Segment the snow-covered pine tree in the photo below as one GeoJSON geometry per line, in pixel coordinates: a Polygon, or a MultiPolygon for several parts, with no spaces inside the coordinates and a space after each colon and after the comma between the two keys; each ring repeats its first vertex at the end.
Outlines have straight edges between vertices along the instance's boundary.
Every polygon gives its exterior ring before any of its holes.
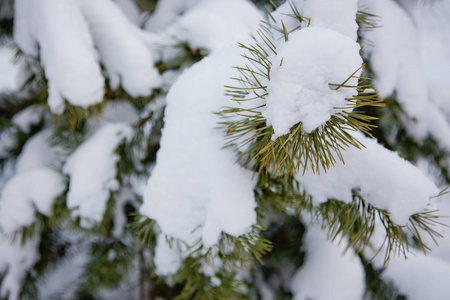
{"type": "Polygon", "coordinates": [[[0,299],[415,299],[447,299],[450,292],[447,276],[450,270],[450,239],[437,239],[448,234],[439,215],[450,215],[445,188],[450,182],[450,102],[445,92],[450,83],[446,68],[450,63],[450,4],[444,1],[384,0],[291,0],[287,1],[247,0],[93,0],[4,0],[0,2],[0,160],[0,299]]]}

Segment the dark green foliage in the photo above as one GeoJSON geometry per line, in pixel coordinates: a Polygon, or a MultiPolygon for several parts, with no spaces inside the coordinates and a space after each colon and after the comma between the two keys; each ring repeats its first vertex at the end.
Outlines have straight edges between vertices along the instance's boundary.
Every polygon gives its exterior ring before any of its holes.
{"type": "Polygon", "coordinates": [[[99,240],[91,244],[89,254],[90,260],[85,267],[85,272],[83,279],[82,288],[87,290],[92,293],[101,288],[105,288],[114,289],[119,285],[122,279],[130,270],[132,268],[136,258],[136,250],[130,245],[123,244],[122,242],[115,240],[106,239],[102,240],[99,240]]]}
{"type": "Polygon", "coordinates": [[[172,47],[172,51],[176,50],[178,54],[172,58],[166,61],[157,62],[156,66],[161,74],[162,73],[168,70],[177,70],[181,68],[188,67],[199,61],[207,55],[208,51],[204,49],[191,48],[187,43],[181,43],[172,47]]]}
{"type": "Polygon", "coordinates": [[[237,299],[248,299],[244,291],[244,283],[235,279],[234,276],[234,272],[230,272],[223,268],[219,272],[215,274],[216,279],[211,279],[209,276],[205,275],[200,272],[200,265],[197,259],[190,257],[184,260],[179,272],[177,273],[178,279],[184,286],[181,294],[174,298],[178,300],[193,299],[206,300],[237,299]]]}

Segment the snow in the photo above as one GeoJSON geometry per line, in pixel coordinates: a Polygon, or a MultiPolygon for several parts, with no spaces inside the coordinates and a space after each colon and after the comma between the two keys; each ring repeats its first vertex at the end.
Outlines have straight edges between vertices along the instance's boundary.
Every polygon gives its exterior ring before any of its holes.
{"type": "Polygon", "coordinates": [[[34,105],[26,108],[22,110],[18,113],[12,118],[12,123],[17,126],[20,130],[26,133],[29,133],[33,125],[37,125],[42,120],[44,112],[43,108],[39,106],[34,105]]]}
{"type": "MultiPolygon", "coordinates": [[[[256,222],[255,174],[236,163],[236,154],[230,149],[223,149],[224,137],[217,124],[219,116],[212,114],[231,104],[223,88],[236,73],[231,67],[249,62],[240,56],[243,51],[235,45],[258,27],[258,21],[263,16],[249,0],[160,0],[145,28],[154,34],[146,33],[137,28],[141,17],[133,0],[40,0],[15,0],[15,40],[22,51],[40,61],[48,81],[49,105],[52,113],[63,113],[65,101],[84,108],[103,101],[105,76],[113,88],[121,87],[132,96],[149,96],[154,88],[170,89],[167,98],[159,97],[145,109],[159,111],[167,101],[161,147],[144,192],[144,203],[139,212],[157,221],[162,231],[157,240],[154,261],[157,275],[166,276],[176,273],[186,252],[175,243],[171,249],[166,240],[166,235],[191,245],[200,239],[206,249],[215,245],[223,232],[236,236],[246,234],[256,222]],[[166,42],[168,46],[184,42],[192,49],[205,49],[213,54],[179,75],[180,70],[166,72],[160,76],[154,65],[156,58],[152,52],[156,41],[166,42]]],[[[9,293],[12,299],[18,298],[22,279],[38,258],[36,240],[29,241],[23,246],[7,240],[9,235],[34,222],[36,212],[49,216],[54,199],[67,189],[67,183],[60,170],[70,178],[67,203],[75,218],[80,217],[82,227],[91,228],[102,220],[111,192],[115,192],[115,201],[113,236],[121,239],[126,218],[122,208],[139,193],[139,182],[119,187],[116,165],[120,157],[115,152],[120,143],[133,135],[132,127],[139,119],[139,111],[124,99],[107,103],[99,119],[88,121],[89,131],[84,142],[71,154],[48,143],[53,130],[46,127],[27,141],[14,167],[9,159],[0,176],[0,273],[7,272],[2,282],[0,297],[9,293]]],[[[356,90],[345,88],[334,90],[328,83],[340,84],[361,66],[360,47],[356,42],[356,0],[294,0],[302,15],[312,18],[310,27],[289,34],[289,41],[276,40],[278,55],[272,57],[271,81],[267,82],[268,96],[264,115],[275,130],[274,138],[286,134],[293,125],[302,122],[302,130],[308,133],[318,128],[338,112],[356,90]]],[[[409,134],[421,141],[431,134],[443,149],[450,149],[449,103],[447,94],[450,78],[447,71],[450,66],[449,1],[435,1],[424,6],[416,1],[363,1],[370,11],[383,17],[381,27],[365,34],[376,46],[365,45],[382,96],[395,95],[407,114],[418,122],[407,121],[409,134]]],[[[440,190],[415,167],[381,145],[359,133],[351,133],[367,147],[342,150],[345,164],[339,163],[324,174],[299,174],[295,177],[317,206],[331,198],[351,203],[353,190],[357,190],[371,206],[388,210],[395,224],[405,225],[412,214],[423,211],[440,190]]],[[[339,244],[327,242],[325,233],[312,225],[307,230],[304,242],[307,254],[305,263],[295,276],[291,288],[295,299],[362,299],[364,292],[364,272],[359,258],[350,251],[345,252],[345,238],[339,244]]],[[[393,259],[382,274],[410,299],[447,299],[450,292],[448,285],[450,243],[446,240],[439,249],[427,256],[416,252],[407,259],[393,259]]],[[[43,110],[35,105],[15,114],[13,131],[1,132],[2,157],[6,157],[15,133],[20,130],[28,134],[32,126],[42,122],[43,110]]],[[[80,275],[87,257],[79,256],[69,263],[60,265],[40,281],[41,287],[57,282],[65,286],[80,275]],[[72,268],[71,277],[58,278],[72,268]]],[[[0,48],[0,89],[15,89],[16,68],[10,65],[11,50],[0,48]]],[[[273,15],[291,30],[299,23],[283,13],[290,13],[290,5],[286,2],[273,15]]],[[[201,272],[210,277],[213,286],[222,283],[214,275],[220,266],[220,259],[209,264],[202,261],[201,272]]],[[[446,215],[450,210],[442,200],[437,205],[446,215]]],[[[45,298],[59,291],[50,289],[40,295],[45,298]]],[[[373,263],[380,268],[382,258],[377,258],[373,263]]],[[[351,79],[347,84],[354,85],[357,80],[351,79]]]]}
{"type": "Polygon", "coordinates": [[[217,117],[213,112],[220,111],[222,106],[228,105],[229,100],[224,94],[223,85],[230,81],[233,70],[230,66],[238,65],[242,62],[241,51],[238,47],[233,47],[209,56],[182,74],[172,87],[167,96],[167,107],[165,111],[164,127],[161,142],[161,147],[157,155],[157,161],[144,193],[144,202],[140,212],[149,217],[156,220],[163,233],[191,244],[201,237],[206,248],[217,243],[222,231],[237,236],[247,233],[256,220],[252,173],[235,164],[235,153],[230,149],[223,149],[223,132],[217,128],[217,117]]]}
{"type": "Polygon", "coordinates": [[[119,144],[125,139],[130,137],[132,132],[130,126],[124,123],[106,123],[91,136],[80,145],[68,158],[63,168],[63,173],[69,175],[70,179],[69,190],[67,196],[67,208],[73,209],[72,214],[81,218],[81,226],[87,228],[91,227],[102,220],[111,191],[117,191],[119,184],[116,179],[116,164],[120,157],[114,152],[119,144]]]}
{"type": "Polygon", "coordinates": [[[141,12],[140,12],[139,8],[134,0],[114,0],[115,3],[120,7],[122,11],[129,20],[134,24],[138,26],[140,26],[141,22],[141,12]]]}
{"type": "MultiPolygon", "coordinates": [[[[350,38],[352,40],[356,42],[358,26],[356,22],[356,13],[358,9],[358,0],[343,0],[339,1],[319,0],[309,0],[305,2],[303,9],[303,15],[308,18],[311,18],[310,25],[314,27],[322,27],[334,30],[350,38]]],[[[338,47],[333,50],[339,49],[338,47]]]]}
{"type": "Polygon", "coordinates": [[[62,299],[71,299],[76,298],[77,288],[80,283],[80,279],[83,277],[88,261],[87,251],[85,250],[77,253],[71,253],[65,257],[63,261],[46,270],[46,272],[39,279],[37,284],[39,293],[38,299],[53,299],[57,298],[62,299]]]}
{"type": "Polygon", "coordinates": [[[0,274],[6,272],[5,277],[4,275],[0,289],[0,297],[5,297],[9,295],[8,299],[15,300],[19,299],[19,295],[21,290],[21,283],[27,272],[35,263],[40,258],[36,250],[39,242],[38,240],[29,240],[22,245],[20,241],[21,240],[11,241],[10,238],[4,235],[0,231],[0,274]]]}
{"type": "Polygon", "coordinates": [[[345,239],[340,243],[327,241],[326,233],[319,228],[313,225],[308,227],[304,241],[304,245],[306,252],[306,259],[299,271],[295,274],[291,284],[291,289],[294,300],[324,299],[343,300],[358,300],[362,299],[365,291],[365,276],[363,267],[359,258],[351,251],[346,251],[345,239]]]}
{"type": "Polygon", "coordinates": [[[39,58],[48,81],[48,102],[52,112],[58,114],[64,111],[64,100],[84,108],[103,101],[104,81],[99,64],[99,60],[103,63],[112,88],[116,88],[121,84],[126,91],[134,97],[150,95],[152,89],[157,87],[161,84],[161,80],[155,67],[151,51],[147,47],[141,32],[122,12],[116,4],[109,0],[88,1],[84,0],[70,0],[66,1],[48,0],[37,2],[30,0],[20,0],[15,2],[14,40],[25,54],[39,58]]]}
{"type": "Polygon", "coordinates": [[[61,164],[66,155],[66,151],[60,147],[51,145],[51,137],[54,132],[50,129],[45,129],[35,135],[28,140],[24,146],[21,153],[16,162],[16,172],[19,173],[25,172],[29,170],[44,168],[57,169],[61,167],[61,164]]]}
{"type": "Polygon", "coordinates": [[[0,202],[0,229],[6,234],[12,234],[21,228],[19,227],[31,225],[35,219],[35,211],[48,216],[51,212],[53,200],[63,192],[66,188],[66,182],[64,177],[55,170],[58,166],[58,158],[64,157],[64,151],[58,147],[51,147],[49,141],[52,131],[50,130],[43,130],[28,140],[17,160],[14,172],[1,191],[0,202]]]}
{"type": "Polygon", "coordinates": [[[430,135],[437,141],[440,147],[448,152],[450,151],[450,125],[440,106],[447,107],[441,102],[447,103],[447,87],[449,82],[447,77],[438,75],[449,62],[448,57],[450,50],[450,44],[448,40],[448,18],[439,17],[439,14],[434,13],[437,17],[424,18],[423,9],[428,16],[431,10],[437,10],[450,11],[448,4],[442,3],[428,4],[431,9],[416,3],[409,3],[408,6],[416,10],[412,16],[396,2],[391,0],[364,1],[371,13],[381,16],[380,27],[375,30],[367,31],[364,36],[375,45],[366,45],[365,50],[375,74],[376,84],[382,98],[395,94],[397,100],[407,114],[413,121],[407,122],[408,134],[420,142],[430,135]],[[423,30],[430,26],[435,28],[443,27],[442,31],[423,30]],[[436,64],[442,65],[438,70],[436,64]],[[433,80],[439,76],[439,80],[433,80]]]}
{"type": "Polygon", "coordinates": [[[156,273],[160,276],[167,276],[175,274],[178,270],[181,265],[182,257],[180,250],[176,246],[174,242],[172,246],[168,244],[167,240],[164,234],[160,234],[157,239],[155,250],[154,262],[156,269],[156,273]]]}
{"type": "Polygon", "coordinates": [[[8,130],[3,130],[0,134],[0,158],[6,158],[11,154],[9,153],[16,145],[16,141],[15,136],[16,130],[12,129],[8,130]]]}
{"type": "Polygon", "coordinates": [[[109,0],[99,0],[95,1],[87,0],[81,0],[81,10],[89,25],[94,43],[100,54],[100,59],[104,66],[112,88],[115,89],[121,84],[126,91],[133,97],[142,96],[149,96],[154,88],[156,88],[162,83],[157,70],[154,66],[152,54],[143,41],[140,36],[139,29],[132,24],[124,15],[116,4],[109,0]]]}
{"type": "Polygon", "coordinates": [[[35,210],[45,215],[50,216],[53,200],[65,190],[66,186],[64,178],[58,173],[50,169],[40,168],[20,173],[13,176],[6,184],[3,188],[0,199],[0,228],[2,232],[8,235],[12,234],[23,226],[31,225],[34,221],[35,210]]]}
{"type": "Polygon", "coordinates": [[[450,266],[446,261],[430,256],[426,256],[421,253],[410,254],[406,260],[402,258],[393,258],[382,274],[384,280],[393,281],[399,292],[411,300],[431,299],[436,300],[447,300],[450,292],[449,278],[450,266]]]}
{"type": "Polygon", "coordinates": [[[209,0],[193,7],[175,21],[163,34],[167,35],[174,38],[173,44],[178,44],[185,41],[191,49],[205,49],[210,52],[219,50],[247,38],[249,34],[255,31],[259,25],[259,21],[264,18],[262,13],[252,4],[246,0],[230,0],[226,1],[216,0],[209,0]],[[238,11],[235,7],[239,7],[238,11]]]}
{"type": "Polygon", "coordinates": [[[14,64],[14,51],[7,46],[2,46],[4,47],[0,47],[0,91],[9,90],[14,90],[18,88],[17,84],[15,80],[17,76],[18,72],[18,68],[16,64],[14,64]]]}
{"type": "Polygon", "coordinates": [[[104,122],[118,123],[126,123],[131,125],[139,120],[138,110],[130,103],[126,101],[122,100],[117,100],[113,101],[108,101],[102,111],[101,117],[90,124],[94,126],[100,124],[104,122]]]}
{"type": "Polygon", "coordinates": [[[104,85],[103,79],[88,26],[80,10],[78,1],[74,0],[63,1],[53,0],[34,1],[30,0],[20,0],[15,2],[14,39],[23,52],[28,55],[40,58],[40,62],[44,68],[46,77],[48,81],[48,103],[53,113],[62,113],[64,109],[63,98],[75,105],[85,107],[102,101],[104,85]]]}
{"type": "Polygon", "coordinates": [[[366,137],[357,131],[352,135],[367,148],[360,149],[351,147],[342,152],[345,165],[340,162],[325,173],[317,174],[309,170],[303,177],[300,173],[295,177],[312,197],[315,205],[325,202],[329,199],[337,199],[348,203],[352,202],[352,190],[357,190],[367,202],[379,209],[389,210],[392,221],[399,225],[406,225],[411,215],[423,211],[430,202],[430,198],[439,194],[439,189],[417,168],[402,158],[396,153],[388,150],[374,140],[366,137]]]}
{"type": "MultiPolygon", "coordinates": [[[[263,113],[267,120],[268,125],[272,125],[275,132],[273,139],[288,133],[291,127],[299,122],[302,122],[302,130],[309,133],[326,122],[333,115],[342,110],[334,108],[346,106],[347,102],[345,98],[349,98],[358,92],[352,88],[342,88],[337,90],[328,84],[340,84],[362,66],[362,60],[359,54],[360,46],[353,40],[330,29],[309,27],[290,34],[288,42],[277,48],[278,55],[272,61],[273,66],[271,70],[270,77],[267,87],[267,110],[263,113]]],[[[357,78],[352,78],[346,83],[350,85],[357,85],[357,78]]]]}
{"type": "Polygon", "coordinates": [[[158,1],[154,12],[146,23],[145,25],[145,29],[152,32],[158,32],[162,31],[177,19],[177,17],[184,14],[191,8],[202,2],[207,2],[207,0],[161,0],[158,1]]]}

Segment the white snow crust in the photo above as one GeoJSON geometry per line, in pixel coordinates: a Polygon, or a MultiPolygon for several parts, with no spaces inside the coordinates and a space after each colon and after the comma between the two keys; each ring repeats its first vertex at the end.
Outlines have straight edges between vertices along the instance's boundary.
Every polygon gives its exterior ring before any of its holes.
{"type": "Polygon", "coordinates": [[[31,225],[34,221],[35,210],[45,215],[49,215],[53,200],[65,190],[66,186],[64,178],[59,173],[47,168],[40,168],[17,174],[12,177],[2,189],[0,201],[0,228],[3,233],[10,235],[24,226],[31,225]]]}
{"type": "Polygon", "coordinates": [[[18,113],[14,115],[11,121],[15,125],[21,130],[26,133],[29,133],[30,130],[33,125],[37,125],[42,120],[44,112],[43,108],[39,106],[34,105],[26,108],[22,110],[18,113]]]}
{"type": "Polygon", "coordinates": [[[154,12],[146,23],[145,25],[145,29],[151,32],[158,32],[162,31],[169,26],[180,16],[186,13],[190,9],[198,4],[202,2],[206,2],[209,0],[162,0],[158,1],[154,12]]]}
{"type": "Polygon", "coordinates": [[[126,138],[130,137],[132,133],[130,126],[124,123],[106,123],[89,138],[80,145],[68,158],[63,169],[64,174],[69,175],[70,179],[69,190],[67,196],[67,207],[72,210],[73,216],[81,216],[81,226],[89,228],[96,223],[101,222],[111,191],[118,190],[118,183],[116,179],[116,164],[120,157],[114,152],[119,144],[126,138]]]}
{"type": "MultiPolygon", "coordinates": [[[[356,42],[358,26],[356,22],[356,13],[358,9],[358,0],[342,0],[338,1],[322,0],[304,1],[303,14],[305,17],[310,18],[310,25],[314,27],[321,27],[331,29],[349,37],[352,40],[356,42]]],[[[334,50],[340,49],[337,46],[334,50]]]]}
{"type": "Polygon", "coordinates": [[[233,44],[240,40],[246,39],[250,33],[255,31],[259,25],[259,21],[263,19],[263,15],[257,9],[253,4],[246,0],[230,0],[226,1],[218,0],[208,0],[194,7],[176,21],[172,27],[167,30],[167,34],[171,36],[175,36],[177,41],[187,42],[192,49],[201,48],[211,51],[216,51],[233,44]],[[235,7],[239,7],[238,11],[235,7]]]}
{"type": "Polygon", "coordinates": [[[410,254],[406,260],[402,257],[392,259],[387,266],[383,274],[383,279],[394,282],[400,293],[411,300],[433,299],[434,300],[447,300],[450,293],[449,277],[450,269],[450,263],[435,257],[421,253],[414,254],[410,254]]]}
{"type": "Polygon", "coordinates": [[[157,71],[154,65],[152,54],[143,41],[140,36],[139,29],[130,22],[115,3],[109,0],[80,0],[82,12],[89,25],[92,36],[100,55],[100,59],[103,63],[112,88],[115,89],[121,84],[126,91],[133,97],[142,96],[149,96],[153,88],[157,87],[161,84],[161,80],[157,71]]]}
{"type": "Polygon", "coordinates": [[[60,147],[51,145],[50,140],[53,133],[52,129],[44,129],[29,139],[23,148],[21,153],[16,162],[16,172],[20,173],[35,169],[48,168],[55,170],[59,169],[66,155],[66,151],[60,147]]]}
{"type": "Polygon", "coordinates": [[[439,189],[417,168],[394,152],[389,151],[373,139],[367,138],[361,133],[354,132],[353,136],[365,145],[365,149],[359,149],[352,147],[341,151],[346,165],[339,162],[336,166],[331,168],[325,173],[317,174],[309,170],[303,177],[300,173],[295,177],[312,197],[315,205],[325,202],[329,199],[335,199],[350,203],[352,199],[352,189],[356,190],[371,204],[375,207],[388,210],[393,221],[399,225],[405,225],[412,214],[423,211],[430,202],[430,198],[439,194],[439,189]]]}
{"type": "Polygon", "coordinates": [[[223,149],[223,133],[217,129],[217,116],[213,113],[221,110],[222,106],[228,105],[229,100],[224,95],[223,85],[229,82],[234,70],[230,67],[242,63],[241,50],[237,47],[233,47],[209,56],[182,74],[172,87],[167,96],[167,107],[165,113],[165,124],[161,141],[161,147],[157,155],[157,162],[146,188],[141,213],[156,220],[163,233],[191,244],[201,237],[206,247],[212,246],[219,238],[222,231],[235,236],[245,234],[256,221],[252,174],[235,163],[235,153],[230,149],[223,149]]]}
{"type": "Polygon", "coordinates": [[[16,78],[18,75],[18,66],[13,62],[14,56],[14,51],[6,46],[0,47],[0,91],[7,90],[16,90],[18,87],[16,80],[16,78]]]}
{"type": "Polygon", "coordinates": [[[154,65],[151,51],[146,48],[142,34],[122,12],[116,4],[109,0],[88,1],[84,0],[70,0],[66,1],[50,0],[37,1],[27,0],[15,1],[14,38],[19,47],[28,55],[38,57],[45,71],[45,75],[48,81],[48,103],[53,113],[62,113],[64,109],[64,100],[84,108],[102,101],[104,90],[104,80],[100,69],[99,60],[103,63],[112,88],[117,88],[120,83],[131,96],[147,96],[151,93],[151,89],[160,85],[161,81],[154,65]]]}
{"type": "Polygon", "coordinates": [[[294,300],[324,299],[343,300],[362,300],[365,290],[365,276],[363,267],[359,258],[351,251],[346,251],[346,241],[342,240],[340,243],[327,241],[326,233],[317,227],[312,225],[308,227],[304,240],[304,245],[306,252],[306,258],[304,263],[300,269],[295,275],[291,283],[291,291],[293,292],[294,300]]]}
{"type": "Polygon", "coordinates": [[[155,254],[154,261],[156,269],[156,273],[160,276],[167,276],[175,274],[178,270],[181,265],[182,260],[182,256],[179,249],[175,245],[169,245],[164,234],[160,234],[157,239],[155,250],[155,254]]]}
{"type": "Polygon", "coordinates": [[[6,273],[3,278],[0,290],[0,297],[5,297],[8,295],[11,300],[18,300],[21,289],[21,283],[27,272],[35,263],[39,259],[39,255],[36,250],[39,242],[38,240],[29,240],[22,245],[19,238],[15,241],[11,241],[10,237],[6,236],[0,232],[0,274],[6,273]]]}
{"type": "MultiPolygon", "coordinates": [[[[360,46],[353,40],[335,31],[323,28],[309,27],[293,33],[289,35],[289,41],[280,45],[277,49],[278,55],[272,60],[273,66],[270,73],[271,79],[268,83],[267,109],[264,113],[268,124],[272,125],[275,132],[273,139],[288,133],[291,127],[299,122],[302,122],[302,130],[309,133],[330,119],[330,117],[341,110],[334,108],[343,107],[347,104],[346,99],[356,94],[356,90],[352,88],[342,88],[338,90],[328,84],[341,84],[363,64],[359,52],[360,46]]],[[[352,78],[345,84],[352,85],[357,85],[357,78],[352,78]]],[[[356,75],[360,75],[360,70],[356,75]]]]}
{"type": "Polygon", "coordinates": [[[93,42],[89,32],[88,26],[80,10],[78,1],[74,0],[63,1],[53,0],[34,1],[30,0],[15,1],[14,38],[16,42],[25,54],[40,58],[41,63],[45,70],[45,75],[48,81],[48,103],[53,113],[61,113],[64,109],[63,99],[67,99],[72,104],[85,107],[102,101],[104,85],[93,42]]]}
{"type": "Polygon", "coordinates": [[[397,2],[390,0],[380,0],[378,1],[363,1],[370,12],[381,17],[380,28],[365,33],[365,37],[372,42],[374,46],[369,45],[365,48],[369,57],[381,97],[391,96],[395,92],[396,98],[412,121],[407,121],[407,129],[409,134],[419,141],[423,141],[427,137],[431,135],[443,149],[450,152],[450,123],[443,112],[448,108],[447,88],[450,83],[445,67],[450,65],[450,43],[448,38],[450,5],[446,1],[429,4],[421,4],[414,1],[402,2],[411,12],[409,12],[397,2]]]}
{"type": "Polygon", "coordinates": [[[17,160],[14,173],[11,178],[7,181],[1,191],[0,202],[0,230],[4,233],[9,235],[17,231],[23,226],[27,226],[33,223],[35,219],[35,211],[48,216],[51,212],[51,207],[54,199],[62,193],[66,188],[66,182],[64,177],[56,171],[58,158],[64,155],[62,149],[56,147],[52,148],[49,144],[50,130],[44,130],[28,140],[17,160]]]}

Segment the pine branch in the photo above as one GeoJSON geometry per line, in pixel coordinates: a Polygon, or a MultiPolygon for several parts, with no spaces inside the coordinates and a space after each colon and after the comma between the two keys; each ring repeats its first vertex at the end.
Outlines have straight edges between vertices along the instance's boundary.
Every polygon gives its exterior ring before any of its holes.
{"type": "MultiPolygon", "coordinates": [[[[364,65],[357,70],[340,84],[330,83],[330,87],[337,89],[346,88],[356,89],[357,93],[354,97],[346,98],[348,104],[344,107],[336,107],[340,112],[332,116],[330,120],[309,134],[303,131],[301,122],[292,127],[289,134],[283,135],[272,141],[274,131],[272,126],[268,124],[262,113],[266,105],[264,100],[268,97],[266,82],[270,82],[271,64],[271,57],[277,54],[276,46],[271,40],[275,38],[270,33],[275,29],[283,34],[284,40],[288,42],[289,32],[281,21],[281,29],[268,20],[253,38],[256,44],[238,44],[246,53],[242,55],[249,62],[243,66],[234,67],[239,73],[238,77],[232,78],[237,82],[237,86],[225,86],[227,96],[234,102],[258,100],[259,104],[262,99],[264,103],[250,109],[237,106],[227,108],[220,112],[222,119],[219,123],[225,130],[226,147],[233,147],[238,153],[238,160],[245,167],[254,166],[255,171],[270,173],[273,177],[284,176],[291,176],[301,171],[305,172],[309,168],[314,172],[326,171],[334,165],[339,160],[343,162],[342,150],[349,147],[365,147],[348,132],[351,131],[361,131],[369,135],[372,128],[377,127],[370,122],[377,118],[366,115],[360,108],[370,106],[383,106],[383,100],[379,98],[373,84],[367,84],[367,78],[362,78],[355,75],[364,65]],[[353,78],[358,79],[358,86],[351,86],[346,83],[353,78]]],[[[304,19],[291,2],[292,17],[299,21],[300,28],[304,19]]]]}

